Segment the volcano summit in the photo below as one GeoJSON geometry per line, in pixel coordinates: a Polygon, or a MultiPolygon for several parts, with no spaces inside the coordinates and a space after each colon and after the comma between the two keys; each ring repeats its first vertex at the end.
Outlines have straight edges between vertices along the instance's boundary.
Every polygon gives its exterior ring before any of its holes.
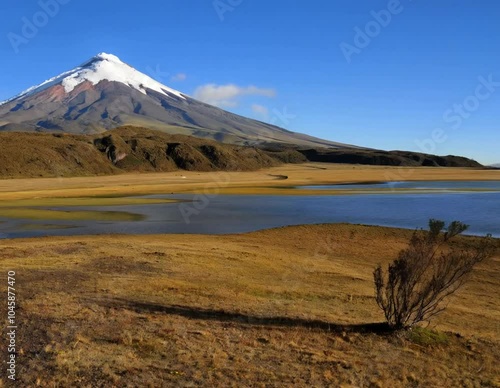
{"type": "Polygon", "coordinates": [[[125,125],[136,125],[174,134],[181,134],[212,139],[222,142],[242,145],[271,144],[281,143],[310,147],[341,147],[345,145],[289,131],[273,125],[240,116],[196,100],[153,79],[123,62],[114,55],[101,53],[75,68],[28,89],[16,96],[0,104],[0,131],[68,132],[77,134],[98,133],[125,125]]]}

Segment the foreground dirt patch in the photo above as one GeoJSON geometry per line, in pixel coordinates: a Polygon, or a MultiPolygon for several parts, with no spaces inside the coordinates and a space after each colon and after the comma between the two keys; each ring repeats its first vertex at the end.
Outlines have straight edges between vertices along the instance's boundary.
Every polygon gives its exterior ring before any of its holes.
{"type": "MultiPolygon", "coordinates": [[[[388,334],[379,323],[384,319],[373,298],[372,270],[377,263],[389,261],[404,245],[411,232],[397,229],[343,225],[321,225],[284,228],[242,235],[224,236],[191,236],[187,235],[74,237],[0,241],[0,271],[16,270],[17,276],[19,335],[18,341],[20,386],[152,386],[340,386],[498,386],[499,322],[500,261],[498,257],[478,266],[468,284],[450,302],[449,308],[430,328],[439,332],[436,336],[419,333],[413,336],[388,334]]],[[[7,313],[3,304],[0,314],[7,313]]]]}

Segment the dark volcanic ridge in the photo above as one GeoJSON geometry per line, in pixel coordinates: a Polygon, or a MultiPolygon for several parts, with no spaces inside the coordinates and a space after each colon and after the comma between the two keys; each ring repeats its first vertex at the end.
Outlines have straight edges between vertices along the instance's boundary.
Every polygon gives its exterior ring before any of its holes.
{"type": "Polygon", "coordinates": [[[405,151],[392,151],[353,149],[337,149],[329,150],[319,149],[302,150],[301,152],[309,161],[331,163],[357,164],[366,165],[372,165],[430,167],[484,167],[478,162],[468,158],[453,155],[443,156],[439,156],[415,152],[405,151]]]}
{"type": "Polygon", "coordinates": [[[182,135],[172,135],[143,128],[123,127],[95,135],[82,135],[14,132],[0,133],[0,142],[2,149],[0,155],[0,177],[59,177],[109,175],[127,172],[164,172],[180,170],[197,171],[247,171],[279,165],[285,162],[292,163],[299,163],[307,161],[304,155],[295,150],[285,150],[277,152],[267,151],[253,147],[246,147],[219,143],[215,141],[182,135]]]}
{"type": "Polygon", "coordinates": [[[284,146],[269,148],[247,147],[220,143],[210,140],[181,135],[172,135],[148,129],[126,126],[102,134],[88,135],[11,132],[0,133],[0,178],[59,177],[109,175],[130,172],[164,172],[180,170],[197,171],[248,171],[290,163],[318,162],[406,166],[482,167],[479,163],[468,159],[452,156],[445,157],[398,151],[393,152],[354,150],[302,149],[284,146]]]}

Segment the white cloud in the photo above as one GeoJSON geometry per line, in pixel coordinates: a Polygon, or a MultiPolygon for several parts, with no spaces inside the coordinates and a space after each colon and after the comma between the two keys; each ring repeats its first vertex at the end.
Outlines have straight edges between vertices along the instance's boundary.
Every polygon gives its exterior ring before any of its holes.
{"type": "Polygon", "coordinates": [[[207,84],[197,88],[194,93],[194,98],[209,104],[221,107],[234,107],[238,105],[238,99],[242,96],[255,95],[267,97],[271,98],[276,96],[276,92],[274,89],[264,88],[259,88],[255,86],[242,87],[232,84],[225,85],[207,84]]]}
{"type": "Polygon", "coordinates": [[[171,77],[171,81],[176,82],[181,82],[186,80],[187,79],[187,75],[184,73],[179,73],[171,77]]]}
{"type": "Polygon", "coordinates": [[[268,118],[269,113],[269,109],[267,107],[257,104],[253,104],[251,107],[252,111],[256,114],[264,118],[268,118]]]}

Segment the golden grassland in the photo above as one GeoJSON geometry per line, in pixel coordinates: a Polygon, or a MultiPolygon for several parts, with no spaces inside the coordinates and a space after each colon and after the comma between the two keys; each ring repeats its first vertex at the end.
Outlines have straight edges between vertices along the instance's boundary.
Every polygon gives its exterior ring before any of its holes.
{"type": "MultiPolygon", "coordinates": [[[[500,170],[489,170],[438,168],[401,168],[373,166],[336,165],[317,163],[310,163],[299,165],[288,165],[260,170],[255,172],[214,172],[210,173],[190,172],[159,173],[69,178],[39,178],[0,180],[0,217],[37,220],[115,220],[132,221],[138,219],[139,215],[110,211],[100,214],[89,210],[75,211],[58,211],[49,208],[60,207],[139,205],[171,202],[174,200],[143,198],[133,198],[133,196],[152,194],[185,193],[275,195],[323,195],[367,193],[376,193],[383,194],[390,191],[350,190],[327,190],[295,189],[296,186],[357,182],[389,181],[394,180],[500,180],[500,170]]],[[[415,193],[411,190],[395,190],[399,193],[415,193]]]]}
{"type": "MultiPolygon", "coordinates": [[[[379,262],[388,263],[405,244],[411,232],[397,229],[344,225],[322,225],[283,228],[241,235],[221,236],[180,235],[67,237],[0,241],[0,273],[15,270],[18,299],[18,385],[24,386],[63,387],[124,386],[329,386],[481,386],[500,387],[499,320],[500,260],[498,256],[476,267],[469,283],[450,301],[449,308],[429,328],[398,335],[377,332],[375,323],[384,320],[374,301],[372,270],[379,262]]],[[[332,190],[294,190],[293,186],[338,183],[412,180],[500,180],[500,171],[451,168],[399,168],[308,163],[301,165],[288,165],[252,172],[211,173],[183,172],[120,175],[95,177],[0,180],[0,217],[43,219],[129,219],[135,215],[111,211],[95,214],[77,207],[132,205],[164,202],[168,200],[130,198],[137,195],[183,193],[330,195],[332,190]],[[47,207],[76,207],[76,212],[51,211],[47,207]]],[[[0,314],[6,316],[6,305],[1,305],[0,314]]],[[[6,360],[5,347],[1,347],[0,356],[6,360]]],[[[0,386],[7,383],[2,373],[0,386]]]]}
{"type": "MultiPolygon", "coordinates": [[[[474,271],[469,282],[451,299],[447,311],[434,320],[429,328],[399,335],[378,332],[372,323],[384,321],[374,299],[372,272],[377,263],[389,263],[405,245],[412,231],[388,228],[345,225],[317,225],[281,228],[241,235],[213,236],[189,235],[65,237],[0,241],[0,273],[15,270],[18,301],[18,374],[20,386],[66,387],[207,386],[341,386],[345,387],[500,386],[499,296],[500,288],[500,254],[479,265],[474,271]]],[[[6,306],[2,303],[0,312],[4,317],[6,306]]]]}
{"type": "Polygon", "coordinates": [[[444,180],[500,180],[500,170],[494,170],[463,168],[446,168],[365,166],[316,163],[285,165],[252,172],[197,172],[143,173],[107,176],[65,178],[21,179],[0,180],[0,202],[24,199],[102,197],[119,197],[136,195],[203,192],[205,191],[236,194],[329,195],[336,192],[331,190],[292,190],[291,187],[303,185],[314,185],[342,183],[392,181],[444,180]]]}
{"type": "Polygon", "coordinates": [[[138,214],[116,211],[70,210],[61,210],[47,209],[44,207],[62,207],[75,208],[87,206],[103,206],[142,205],[177,202],[173,200],[141,198],[119,197],[103,198],[94,197],[56,198],[39,198],[16,200],[4,200],[0,202],[0,217],[19,219],[42,220],[80,220],[103,221],[135,221],[142,220],[144,217],[138,214]]]}
{"type": "Polygon", "coordinates": [[[415,193],[415,190],[345,190],[295,189],[296,186],[321,185],[340,183],[412,180],[500,180],[500,170],[493,170],[462,168],[400,168],[390,167],[341,165],[317,163],[297,164],[287,165],[250,172],[184,172],[158,173],[69,178],[45,178],[0,180],[0,217],[39,220],[135,220],[139,215],[108,211],[101,214],[90,211],[57,211],[46,208],[64,207],[138,205],[172,202],[174,200],[143,198],[132,198],[140,195],[182,193],[216,194],[287,195],[324,195],[368,193],[415,193]]]}
{"type": "Polygon", "coordinates": [[[12,208],[21,207],[80,207],[85,206],[89,207],[96,206],[113,206],[136,205],[143,205],[167,203],[172,203],[177,201],[166,199],[136,198],[128,197],[75,197],[73,198],[37,198],[21,200],[2,201],[0,206],[12,208]]]}

